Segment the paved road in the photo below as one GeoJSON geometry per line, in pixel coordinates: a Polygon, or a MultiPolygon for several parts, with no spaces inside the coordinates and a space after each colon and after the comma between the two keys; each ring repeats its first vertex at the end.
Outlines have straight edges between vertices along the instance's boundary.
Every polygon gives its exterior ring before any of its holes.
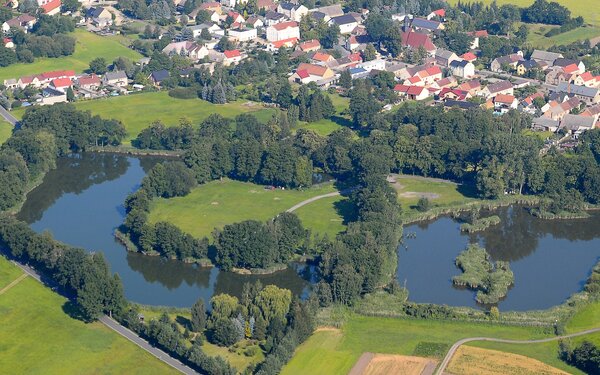
{"type": "MultiPolygon", "coordinates": [[[[192,375],[198,374],[195,370],[183,364],[178,360],[171,357],[168,354],[161,350],[152,346],[146,341],[133,332],[119,324],[118,322],[105,315],[98,320],[108,327],[126,338],[141,348],[145,350],[166,364],[185,374],[192,375]]],[[[41,275],[31,267],[12,261],[28,275],[41,283],[41,275]]]]}
{"type": "Polygon", "coordinates": [[[8,111],[4,108],[5,107],[0,106],[0,116],[4,117],[3,118],[14,126],[17,124],[18,120],[8,111]]]}
{"type": "Polygon", "coordinates": [[[484,337],[479,337],[467,338],[457,341],[450,349],[442,362],[436,371],[436,375],[441,375],[443,374],[451,359],[460,346],[466,343],[474,341],[487,341],[514,344],[528,344],[543,343],[580,336],[593,333],[600,332],[600,328],[595,328],[566,335],[534,340],[518,340],[500,339],[484,337]]]}

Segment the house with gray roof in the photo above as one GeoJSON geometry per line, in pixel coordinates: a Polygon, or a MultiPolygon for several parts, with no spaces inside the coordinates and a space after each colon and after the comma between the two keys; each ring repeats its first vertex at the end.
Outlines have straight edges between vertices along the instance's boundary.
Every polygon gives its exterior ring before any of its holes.
{"type": "Polygon", "coordinates": [[[589,87],[576,85],[566,82],[561,82],[556,89],[557,92],[567,93],[571,97],[573,96],[578,98],[585,103],[589,105],[593,104],[600,103],[600,89],[596,88],[589,87]]]}
{"type": "Polygon", "coordinates": [[[560,125],[560,129],[564,129],[570,133],[574,136],[577,137],[586,130],[590,130],[594,128],[595,121],[593,117],[584,116],[580,115],[566,114],[563,118],[560,125]]]}
{"type": "Polygon", "coordinates": [[[102,84],[105,86],[112,86],[123,87],[128,85],[128,79],[126,73],[123,71],[114,71],[110,72],[106,72],[102,78],[102,84]]]}
{"type": "Polygon", "coordinates": [[[435,59],[437,64],[444,67],[448,67],[453,61],[460,60],[458,56],[453,52],[445,49],[436,49],[435,55],[435,59]]]}
{"type": "Polygon", "coordinates": [[[534,50],[534,51],[531,56],[531,60],[534,60],[538,62],[544,62],[548,64],[549,66],[553,66],[555,61],[556,60],[564,57],[562,54],[540,50],[534,50]]]}

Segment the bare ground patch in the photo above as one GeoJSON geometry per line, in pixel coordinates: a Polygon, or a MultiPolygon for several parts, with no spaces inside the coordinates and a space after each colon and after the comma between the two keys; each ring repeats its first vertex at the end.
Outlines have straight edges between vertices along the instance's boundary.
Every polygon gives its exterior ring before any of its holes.
{"type": "Polygon", "coordinates": [[[363,353],[348,375],[420,375],[427,369],[435,368],[436,361],[426,358],[410,356],[382,354],[367,353],[363,353]]]}
{"type": "Polygon", "coordinates": [[[402,198],[426,198],[431,200],[440,198],[440,195],[436,193],[420,192],[404,192],[397,195],[402,198]]]}
{"type": "Polygon", "coordinates": [[[446,372],[450,374],[471,375],[565,375],[567,373],[535,359],[520,355],[499,351],[467,346],[461,346],[456,353],[450,363],[446,372]]]}

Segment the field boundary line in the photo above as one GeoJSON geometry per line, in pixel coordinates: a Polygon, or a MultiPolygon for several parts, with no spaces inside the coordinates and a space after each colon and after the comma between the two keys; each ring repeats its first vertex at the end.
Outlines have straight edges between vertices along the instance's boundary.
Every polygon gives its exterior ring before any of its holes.
{"type": "Polygon", "coordinates": [[[7,291],[19,283],[29,275],[25,273],[24,273],[7,285],[7,286],[0,290],[0,295],[4,294],[7,291]]]}

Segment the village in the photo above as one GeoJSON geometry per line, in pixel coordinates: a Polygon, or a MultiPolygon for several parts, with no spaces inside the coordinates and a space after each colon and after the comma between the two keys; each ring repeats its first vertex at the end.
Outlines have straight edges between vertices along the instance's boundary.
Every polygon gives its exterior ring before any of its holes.
{"type": "MultiPolygon", "coordinates": [[[[467,109],[482,107],[502,116],[513,109],[531,114],[533,130],[562,134],[576,140],[584,131],[600,126],[600,77],[587,70],[582,61],[568,59],[559,53],[535,50],[528,56],[521,50],[491,59],[491,63],[482,64],[479,59],[481,41],[490,36],[484,29],[464,33],[470,38],[470,50],[462,54],[436,46],[435,42],[447,21],[445,9],[438,9],[428,14],[415,15],[406,13],[392,15],[393,26],[398,28],[402,52],[394,57],[383,48],[373,48],[377,43],[365,27],[370,11],[344,12],[341,3],[310,9],[303,5],[271,0],[257,0],[255,14],[240,14],[237,0],[224,0],[220,2],[203,2],[188,15],[178,15],[178,21],[183,25],[175,35],[160,31],[157,39],[170,38],[161,52],[168,57],[178,56],[187,59],[189,66],[176,71],[182,78],[188,76],[194,68],[206,68],[212,73],[217,66],[233,68],[243,60],[254,58],[259,50],[276,56],[282,48],[287,49],[293,67],[287,74],[290,83],[344,92],[339,82],[344,74],[354,80],[373,77],[382,72],[392,73],[395,81],[393,91],[398,99],[382,108],[388,111],[404,101],[420,101],[449,108],[467,109]],[[306,39],[301,32],[301,23],[308,19],[335,30],[332,34],[335,38],[329,46],[323,46],[318,39],[306,39]]],[[[162,83],[175,72],[164,69],[152,71],[144,70],[152,58],[145,57],[134,63],[144,72],[143,82],[116,68],[99,74],[91,72],[78,74],[73,70],[52,71],[4,79],[3,91],[19,90],[27,92],[29,100],[23,100],[19,106],[46,105],[63,102],[123,95],[152,88],[160,90],[162,83]]],[[[77,20],[77,25],[102,35],[114,33],[114,21],[124,24],[130,21],[122,12],[118,17],[106,8],[94,5],[72,14],[77,20]]],[[[15,48],[11,35],[16,28],[26,33],[36,25],[36,16],[22,14],[2,24],[4,47],[15,48]]],[[[38,4],[48,16],[59,13],[61,0],[39,0],[38,4]]],[[[185,4],[176,2],[179,10],[185,4]]]]}

